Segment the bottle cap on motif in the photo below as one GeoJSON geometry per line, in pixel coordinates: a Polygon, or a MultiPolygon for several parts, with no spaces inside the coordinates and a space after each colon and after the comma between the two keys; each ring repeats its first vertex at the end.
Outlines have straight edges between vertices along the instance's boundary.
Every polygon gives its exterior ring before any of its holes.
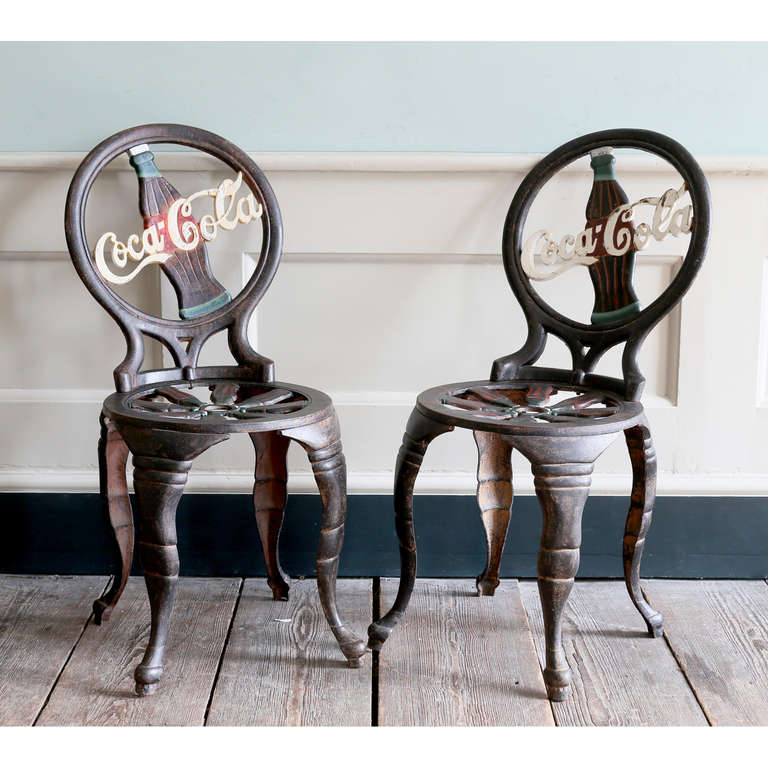
{"type": "Polygon", "coordinates": [[[611,181],[615,180],[613,167],[615,158],[612,153],[613,147],[601,147],[590,152],[591,158],[590,165],[594,172],[594,181],[611,181]]]}
{"type": "Polygon", "coordinates": [[[148,144],[141,144],[128,149],[129,156],[135,156],[144,152],[150,151],[148,144]]]}

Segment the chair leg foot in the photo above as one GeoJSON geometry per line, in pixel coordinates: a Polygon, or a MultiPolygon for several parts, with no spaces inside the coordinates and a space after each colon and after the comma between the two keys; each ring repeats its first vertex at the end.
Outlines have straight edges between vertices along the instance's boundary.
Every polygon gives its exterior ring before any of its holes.
{"type": "Polygon", "coordinates": [[[476,589],[478,596],[493,596],[500,582],[498,579],[493,580],[484,580],[479,577],[476,580],[476,589]]]}
{"type": "Polygon", "coordinates": [[[135,692],[138,697],[144,697],[149,696],[155,694],[158,688],[158,683],[145,684],[137,682],[135,686],[135,692]]]}
{"type": "Polygon", "coordinates": [[[649,637],[654,638],[658,638],[663,636],[663,615],[659,612],[655,612],[652,616],[646,618],[646,622],[648,630],[649,637]]]}
{"type": "Polygon", "coordinates": [[[113,606],[102,599],[96,599],[93,604],[94,622],[97,626],[101,626],[104,622],[108,621],[111,616],[113,606]]]}
{"type": "Polygon", "coordinates": [[[392,627],[386,626],[377,621],[372,623],[368,629],[368,640],[367,647],[372,651],[380,651],[392,631],[392,627]]]}
{"type": "Polygon", "coordinates": [[[561,702],[567,700],[570,695],[570,679],[568,683],[562,686],[555,686],[546,684],[547,695],[549,700],[555,702],[561,702]]]}
{"type": "Polygon", "coordinates": [[[160,680],[163,674],[163,666],[154,665],[153,666],[142,663],[134,670],[135,689],[136,695],[141,697],[152,695],[157,691],[160,680]]]}
{"type": "Polygon", "coordinates": [[[288,601],[289,597],[289,586],[286,584],[279,585],[275,585],[269,584],[272,591],[274,601],[288,601]]]}
{"type": "Polygon", "coordinates": [[[347,666],[350,668],[362,668],[364,657],[367,651],[367,647],[364,641],[359,641],[354,647],[347,650],[345,652],[347,666]]]}

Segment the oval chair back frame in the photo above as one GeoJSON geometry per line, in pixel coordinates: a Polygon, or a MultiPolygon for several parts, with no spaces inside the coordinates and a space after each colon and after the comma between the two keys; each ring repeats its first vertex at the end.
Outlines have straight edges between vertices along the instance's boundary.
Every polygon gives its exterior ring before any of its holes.
{"type": "Polygon", "coordinates": [[[75,267],[90,292],[118,323],[127,341],[127,354],[114,373],[117,392],[126,392],[140,385],[171,379],[186,379],[228,376],[243,376],[253,380],[270,381],[275,375],[272,361],[258,354],[250,345],[247,332],[249,319],[276,273],[282,250],[283,232],[280,210],[272,189],[263,173],[248,155],[230,142],[208,131],[183,125],[154,124],[127,129],[103,141],[88,154],[79,167],[70,185],[65,208],[65,230],[68,247],[75,267]],[[129,304],[108,285],[97,269],[85,232],[85,214],[90,191],[99,173],[113,160],[135,146],[160,142],[178,144],[209,153],[243,175],[243,180],[263,208],[261,252],[254,273],[242,291],[229,302],[209,313],[187,320],[166,319],[148,314],[129,304]],[[239,366],[196,369],[200,350],[210,335],[228,329],[228,345],[239,366]],[[156,339],[168,349],[175,364],[175,369],[139,373],[144,359],[143,334],[156,339]]]}
{"type": "Polygon", "coordinates": [[[636,129],[619,129],[593,133],[566,143],[540,160],[526,176],[514,196],[505,221],[502,246],[503,261],[508,280],[525,314],[528,326],[528,337],[522,348],[513,354],[495,360],[490,379],[498,381],[532,378],[562,377],[562,372],[529,369],[543,353],[548,333],[554,333],[566,343],[572,356],[572,370],[567,373],[567,380],[581,385],[607,349],[626,341],[622,359],[623,383],[604,377],[591,379],[594,386],[619,392],[628,400],[639,400],[645,381],[638,367],[637,356],[641,345],[650,331],[682,298],[698,272],[705,256],[710,230],[710,196],[707,181],[698,163],[681,144],[659,133],[636,129]],[[686,255],[675,277],[659,297],[635,317],[625,321],[597,327],[576,322],[558,313],[539,296],[522,266],[523,232],[531,206],[544,185],[559,171],[585,154],[606,147],[643,150],[666,160],[682,177],[690,195],[693,208],[693,226],[686,255]]]}

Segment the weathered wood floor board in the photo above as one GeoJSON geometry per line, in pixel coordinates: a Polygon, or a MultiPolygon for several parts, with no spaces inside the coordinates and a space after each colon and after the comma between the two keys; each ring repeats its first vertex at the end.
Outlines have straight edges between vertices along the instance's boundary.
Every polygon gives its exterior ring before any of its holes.
{"type": "MultiPolygon", "coordinates": [[[[207,720],[207,725],[246,725],[371,726],[371,656],[365,656],[362,669],[348,668],[323,615],[315,580],[293,581],[288,602],[274,602],[264,579],[250,579],[245,582],[207,720]]],[[[372,616],[372,583],[370,579],[340,581],[338,591],[339,611],[347,625],[362,638],[372,616]]]]}
{"type": "MultiPolygon", "coordinates": [[[[451,726],[554,725],[553,717],[516,581],[504,581],[493,598],[476,596],[473,580],[456,581],[419,579],[416,585],[408,611],[383,648],[379,660],[379,725],[451,726]]],[[[397,590],[397,580],[381,579],[381,611],[390,606],[397,590]]]]}
{"type": "Polygon", "coordinates": [[[712,725],[768,725],[768,584],[758,581],[643,581],[648,599],[664,614],[667,638],[677,658],[688,677],[712,725]]]}
{"type": "MultiPolygon", "coordinates": [[[[707,725],[707,720],[667,644],[662,638],[649,639],[643,621],[630,600],[623,582],[592,582],[576,581],[566,608],[563,635],[566,656],[573,675],[571,695],[566,701],[551,704],[558,725],[638,726],[643,725],[707,725]]],[[[540,659],[543,665],[544,645],[542,615],[536,582],[522,582],[520,586],[540,659]]]]}
{"type": "Polygon", "coordinates": [[[186,578],[179,581],[164,664],[165,672],[157,693],[140,699],[134,695],[133,670],[141,659],[149,636],[150,618],[149,605],[143,579],[132,577],[110,620],[101,627],[89,624],[59,680],[38,721],[38,725],[203,725],[205,712],[240,587],[240,579],[186,578]]]}
{"type": "MultiPolygon", "coordinates": [[[[133,672],[149,636],[149,608],[143,579],[132,578],[111,620],[100,628],[91,623],[91,604],[108,582],[104,577],[0,576],[0,725],[370,725],[375,716],[379,725],[707,725],[768,725],[768,584],[763,581],[643,581],[650,602],[665,614],[665,639],[650,640],[622,582],[576,582],[566,613],[565,647],[574,678],[570,700],[552,705],[546,698],[540,666],[544,643],[540,604],[535,582],[503,581],[494,598],[477,598],[472,580],[418,580],[408,613],[379,654],[378,680],[373,679],[370,655],[360,669],[348,669],[323,616],[314,579],[293,582],[289,602],[274,602],[264,580],[180,578],[166,657],[165,675],[156,695],[141,699],[134,696],[133,672]]],[[[341,580],[338,585],[339,609],[351,628],[362,636],[373,612],[372,580],[341,580]]],[[[398,580],[382,579],[380,611],[394,600],[398,580]]]]}
{"type": "Polygon", "coordinates": [[[73,577],[0,575],[0,725],[32,725],[82,632],[91,613],[91,604],[107,584],[107,577],[73,577]]]}

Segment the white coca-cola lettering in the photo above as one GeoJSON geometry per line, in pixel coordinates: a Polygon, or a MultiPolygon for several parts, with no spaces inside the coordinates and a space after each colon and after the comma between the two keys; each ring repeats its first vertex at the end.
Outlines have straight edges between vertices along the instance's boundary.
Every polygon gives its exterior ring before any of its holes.
{"type": "Polygon", "coordinates": [[[588,227],[577,235],[568,234],[556,241],[549,230],[537,230],[526,240],[521,255],[521,264],[528,277],[535,280],[545,280],[550,279],[575,266],[595,264],[599,259],[594,254],[601,238],[605,253],[611,256],[622,256],[632,248],[638,251],[643,250],[653,239],[660,241],[670,236],[690,233],[693,223],[692,204],[676,207],[686,191],[685,183],[679,189],[669,189],[659,197],[648,197],[618,207],[606,218],[602,233],[599,227],[588,227]],[[634,223],[635,208],[646,205],[654,207],[650,223],[634,223]]]}
{"type": "Polygon", "coordinates": [[[262,216],[264,210],[251,192],[236,201],[236,194],[242,185],[242,172],[234,179],[225,179],[218,187],[200,191],[186,198],[180,198],[171,204],[165,218],[161,221],[152,223],[141,235],[131,234],[125,243],[121,242],[113,232],[104,233],[99,239],[94,250],[94,257],[98,270],[106,280],[115,284],[124,284],[130,281],[147,265],[166,261],[176,251],[190,251],[196,248],[201,240],[210,241],[215,239],[220,229],[231,231],[241,224],[247,224],[262,216]],[[204,214],[196,224],[192,212],[192,201],[205,197],[213,198],[213,214],[204,214]],[[138,262],[137,266],[127,274],[116,274],[109,266],[105,253],[111,245],[109,260],[118,268],[125,268],[129,261],[138,262]]]}

